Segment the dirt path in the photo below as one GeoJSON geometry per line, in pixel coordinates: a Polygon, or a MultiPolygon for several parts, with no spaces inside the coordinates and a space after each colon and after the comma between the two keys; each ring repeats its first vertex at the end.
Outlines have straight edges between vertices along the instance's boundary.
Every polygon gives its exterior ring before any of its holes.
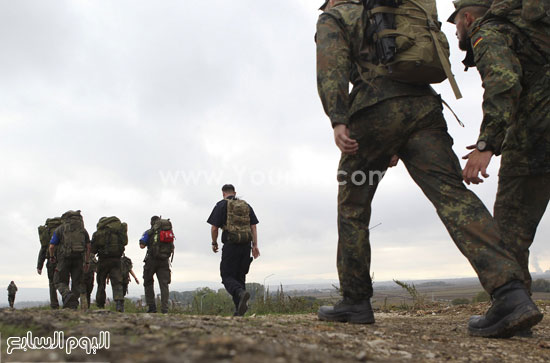
{"type": "Polygon", "coordinates": [[[83,313],[68,311],[28,310],[5,310],[0,312],[0,327],[2,334],[2,362],[25,361],[82,361],[135,362],[328,362],[388,361],[429,362],[453,361],[526,362],[550,362],[550,304],[538,304],[547,316],[534,330],[534,337],[502,340],[468,337],[466,323],[470,315],[485,311],[486,305],[453,307],[407,313],[399,312],[376,313],[377,324],[367,326],[319,322],[314,314],[300,315],[275,315],[240,318],[150,314],[121,314],[100,310],[83,313]],[[69,355],[59,350],[17,350],[8,356],[6,352],[6,334],[25,334],[29,327],[35,336],[53,336],[55,331],[64,331],[64,337],[98,337],[101,330],[110,332],[110,348],[98,350],[96,354],[88,355],[81,349],[76,349],[69,355]]]}

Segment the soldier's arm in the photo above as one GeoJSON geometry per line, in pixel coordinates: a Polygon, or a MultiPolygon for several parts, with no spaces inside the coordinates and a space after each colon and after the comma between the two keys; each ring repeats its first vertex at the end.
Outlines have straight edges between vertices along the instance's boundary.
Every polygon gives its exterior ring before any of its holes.
{"type": "Polygon", "coordinates": [[[212,248],[213,252],[218,252],[218,246],[217,241],[219,232],[219,228],[217,226],[213,225],[211,225],[211,232],[212,248]]]}
{"type": "Polygon", "coordinates": [[[483,88],[485,89],[482,106],[483,110],[483,117],[478,140],[482,140],[492,147],[495,154],[499,156],[506,131],[516,113],[522,88],[521,83],[522,68],[516,54],[511,48],[511,35],[499,29],[495,26],[481,28],[472,38],[472,44],[474,51],[476,66],[481,76],[483,88]]]}
{"type": "Polygon", "coordinates": [[[251,229],[253,238],[252,245],[252,253],[254,258],[256,258],[260,256],[260,252],[258,246],[258,242],[257,229],[256,225],[251,225],[251,229]]]}
{"type": "Polygon", "coordinates": [[[317,25],[317,33],[316,37],[317,51],[317,80],[318,92],[325,112],[329,117],[333,127],[339,124],[349,125],[348,110],[349,112],[349,93],[350,71],[352,64],[346,34],[335,19],[329,15],[325,13],[320,15],[317,25]]]}
{"type": "Polygon", "coordinates": [[[39,252],[37,264],[37,270],[40,275],[41,273],[41,272],[43,268],[44,262],[46,258],[47,252],[49,245],[42,245],[39,252]]]}
{"type": "Polygon", "coordinates": [[[130,270],[130,274],[133,276],[136,283],[137,284],[139,284],[139,280],[138,279],[133,271],[134,270],[130,270]]]}

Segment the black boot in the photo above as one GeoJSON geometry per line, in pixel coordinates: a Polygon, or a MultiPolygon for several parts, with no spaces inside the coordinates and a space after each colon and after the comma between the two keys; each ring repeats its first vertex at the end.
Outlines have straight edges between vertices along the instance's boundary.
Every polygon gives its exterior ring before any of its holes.
{"type": "Polygon", "coordinates": [[[157,313],[157,309],[155,304],[150,304],[152,305],[148,305],[148,308],[147,313],[157,313]]]}
{"type": "Polygon", "coordinates": [[[119,312],[124,312],[124,300],[116,300],[116,311],[119,312]]]}
{"type": "Polygon", "coordinates": [[[472,316],[469,321],[468,328],[470,335],[476,336],[496,338],[508,338],[519,332],[530,328],[542,320],[543,315],[532,300],[524,284],[519,281],[512,281],[495,290],[493,296],[494,299],[492,305],[484,316],[472,316]]]}
{"type": "Polygon", "coordinates": [[[250,293],[245,290],[241,290],[238,295],[239,299],[239,301],[236,312],[236,316],[244,316],[244,315],[248,309],[248,307],[247,303],[250,297],[250,293]]]}
{"type": "Polygon", "coordinates": [[[318,315],[319,319],[324,321],[347,322],[358,324],[372,324],[375,322],[373,310],[369,299],[357,302],[353,302],[345,298],[334,306],[323,306],[319,308],[318,315]]]}

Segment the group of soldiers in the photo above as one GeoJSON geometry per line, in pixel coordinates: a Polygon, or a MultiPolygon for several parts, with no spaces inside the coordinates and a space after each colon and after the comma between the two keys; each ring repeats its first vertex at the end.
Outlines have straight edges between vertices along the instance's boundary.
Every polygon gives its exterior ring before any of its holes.
{"type": "MultiPolygon", "coordinates": [[[[80,303],[82,307],[90,307],[95,272],[97,283],[96,304],[98,308],[104,308],[106,300],[106,283],[110,281],[117,312],[124,312],[124,297],[127,293],[131,275],[140,284],[132,269],[132,261],[124,253],[128,240],[126,224],[116,217],[102,217],[97,224],[97,229],[90,240],[88,233],[85,229],[80,211],[68,211],[60,217],[47,219],[45,225],[38,227],[41,244],[36,271],[41,275],[44,262],[46,261],[50,292],[50,304],[53,309],[59,308],[57,292],[62,296],[63,307],[76,309],[80,303]]],[[[221,241],[223,244],[220,271],[222,282],[234,301],[236,316],[243,316],[247,310],[250,294],[246,290],[246,277],[253,259],[260,256],[256,226],[258,220],[252,208],[243,200],[237,198],[234,186],[226,183],[222,188],[223,199],[217,203],[207,221],[211,226],[212,249],[214,253],[218,252],[218,229],[222,229],[221,241]]],[[[148,313],[156,313],[157,309],[154,288],[154,276],[156,275],[160,290],[160,311],[167,314],[169,306],[169,285],[171,281],[171,264],[174,254],[174,235],[171,221],[154,215],[150,221],[150,228],[144,232],[139,241],[140,249],[147,249],[143,271],[143,283],[148,313]]]]}
{"type": "MultiPolygon", "coordinates": [[[[126,224],[116,217],[102,217],[97,224],[97,230],[90,239],[88,233],[85,229],[80,211],[68,211],[60,217],[47,219],[45,224],[38,228],[41,244],[36,271],[41,274],[45,260],[49,283],[50,305],[53,310],[59,308],[57,291],[61,294],[63,307],[76,309],[80,305],[84,308],[91,308],[91,295],[94,284],[94,276],[97,283],[97,289],[95,302],[98,308],[104,308],[106,301],[106,285],[110,283],[117,311],[124,312],[124,297],[128,292],[128,287],[132,276],[138,285],[139,281],[134,272],[132,261],[124,252],[128,241],[126,224]]],[[[153,274],[157,273],[161,289],[163,305],[163,312],[167,312],[168,291],[163,288],[170,282],[169,258],[173,253],[173,235],[170,222],[154,215],[151,219],[151,229],[146,232],[140,243],[144,247],[150,247],[145,259],[144,282],[146,297],[149,302],[149,311],[156,311],[154,301],[153,274]],[[168,242],[162,242],[169,251],[167,256],[159,256],[157,245],[159,234],[171,236],[168,242]],[[161,260],[164,264],[162,268],[151,270],[150,266],[157,263],[161,260]],[[161,221],[166,225],[155,228],[155,223],[161,221]]]]}
{"type": "Polygon", "coordinates": [[[319,96],[332,125],[336,144],[342,153],[339,167],[338,220],[339,237],[337,263],[343,300],[334,306],[322,306],[318,314],[321,320],[369,324],[375,321],[370,302],[373,293],[370,272],[371,253],[369,235],[371,203],[380,180],[359,185],[348,178],[355,172],[384,172],[402,160],[414,180],[433,204],[456,245],[471,263],[485,289],[492,297],[492,305],[486,315],[472,317],[467,325],[471,335],[487,337],[505,337],[532,333],[531,328],[543,318],[530,296],[531,277],[528,268],[529,249],[550,198],[550,0],[456,0],[449,22],[455,24],[460,48],[468,53],[464,62],[467,67],[477,67],[484,86],[483,113],[479,137],[470,149],[464,171],[452,149],[452,143],[442,111],[442,101],[429,84],[448,78],[453,79],[442,41],[434,0],[375,1],[326,0],[317,24],[317,75],[319,96]],[[463,182],[477,184],[489,177],[486,170],[493,155],[502,155],[498,188],[493,217],[473,192],[466,188],[463,182]],[[423,31],[433,42],[414,44],[414,31],[423,31]],[[409,63],[403,54],[420,56],[431,52],[432,57],[409,63]],[[441,58],[440,64],[428,63],[441,58]],[[410,22],[412,27],[399,27],[410,22]],[[441,67],[446,72],[438,76],[441,67]],[[413,55],[415,49],[424,50],[413,55]]]}

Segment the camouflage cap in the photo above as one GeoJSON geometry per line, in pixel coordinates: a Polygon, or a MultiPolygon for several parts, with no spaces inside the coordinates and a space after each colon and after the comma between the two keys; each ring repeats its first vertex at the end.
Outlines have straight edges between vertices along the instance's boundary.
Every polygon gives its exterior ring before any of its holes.
{"type": "Polygon", "coordinates": [[[493,1],[491,0],[456,0],[452,2],[455,7],[455,10],[450,16],[447,21],[454,24],[455,22],[455,18],[459,11],[464,8],[466,7],[473,6],[478,6],[483,7],[490,8],[491,5],[493,1]]]}

